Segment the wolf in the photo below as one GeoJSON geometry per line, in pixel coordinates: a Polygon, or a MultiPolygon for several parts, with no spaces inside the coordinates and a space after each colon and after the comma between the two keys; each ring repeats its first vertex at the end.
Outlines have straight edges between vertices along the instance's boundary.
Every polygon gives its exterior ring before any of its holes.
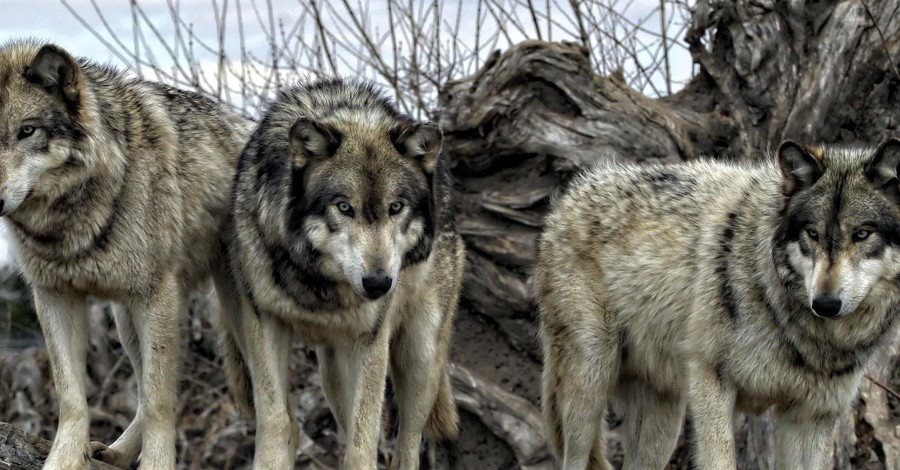
{"type": "Polygon", "coordinates": [[[229,320],[233,349],[225,366],[238,402],[249,413],[251,393],[257,423],[255,469],[292,469],[298,443],[298,426],[288,404],[288,364],[291,340],[295,336],[316,348],[325,396],[340,428],[348,435],[344,466],[350,469],[375,468],[386,377],[389,369],[399,409],[399,430],[395,464],[404,469],[417,468],[423,427],[435,439],[451,439],[457,435],[458,417],[446,368],[464,261],[464,245],[454,226],[452,184],[439,126],[430,121],[418,122],[402,114],[373,85],[336,79],[299,84],[280,91],[241,154],[234,186],[232,218],[228,230],[228,252],[244,313],[229,320]]]}
{"type": "MultiPolygon", "coordinates": [[[[21,39],[0,46],[0,210],[23,273],[31,287],[52,368],[59,404],[59,426],[44,469],[88,469],[91,455],[118,466],[129,466],[139,455],[144,468],[174,468],[179,313],[191,291],[215,278],[232,290],[222,237],[237,159],[253,124],[225,106],[195,93],[132,78],[112,68],[77,59],[59,46],[21,39]],[[137,375],[139,400],[134,420],[111,446],[89,442],[89,415],[85,387],[88,328],[86,302],[88,297],[115,302],[114,314],[120,339],[137,375]]],[[[240,309],[238,303],[225,308],[240,309]]]]}
{"type": "Polygon", "coordinates": [[[686,407],[692,416],[696,466],[701,469],[736,469],[732,418],[736,412],[773,412],[776,428],[777,469],[825,468],[832,457],[832,431],[840,414],[853,403],[866,367],[895,334],[900,298],[900,187],[898,183],[900,140],[890,139],[878,147],[805,146],[788,140],[777,149],[777,158],[751,164],[699,161],[670,165],[604,165],[579,175],[553,205],[540,241],[533,281],[539,306],[544,359],[543,408],[552,448],[564,469],[613,468],[604,456],[603,417],[610,399],[622,406],[625,469],[663,469],[672,454],[686,407]]]}

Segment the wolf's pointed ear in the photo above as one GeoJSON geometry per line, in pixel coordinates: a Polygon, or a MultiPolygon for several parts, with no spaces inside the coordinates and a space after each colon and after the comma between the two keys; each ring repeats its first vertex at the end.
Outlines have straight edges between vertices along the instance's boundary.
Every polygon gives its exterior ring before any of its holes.
{"type": "Polygon", "coordinates": [[[900,166],[900,141],[896,138],[890,138],[882,143],[876,151],[874,156],[868,164],[866,168],[866,175],[875,186],[883,190],[896,186],[898,182],[898,166],[900,166]]]}
{"type": "Polygon", "coordinates": [[[336,153],[341,141],[341,134],[336,130],[301,116],[292,126],[290,130],[290,148],[294,165],[298,167],[304,167],[313,159],[319,159],[331,157],[336,153]]]}
{"type": "Polygon", "coordinates": [[[435,122],[427,121],[408,125],[400,126],[392,132],[392,138],[394,145],[400,154],[410,158],[420,159],[427,174],[434,174],[436,163],[442,147],[442,133],[440,127],[435,122]]]}
{"type": "Polygon", "coordinates": [[[789,196],[814,184],[824,172],[821,160],[811,153],[809,149],[795,142],[788,140],[781,144],[778,150],[778,161],[784,177],[784,193],[789,196]]]}
{"type": "Polygon", "coordinates": [[[71,55],[57,46],[45,45],[38,52],[32,62],[25,70],[24,77],[30,82],[42,87],[52,94],[58,95],[73,110],[78,108],[82,95],[84,80],[80,67],[71,55]]]}

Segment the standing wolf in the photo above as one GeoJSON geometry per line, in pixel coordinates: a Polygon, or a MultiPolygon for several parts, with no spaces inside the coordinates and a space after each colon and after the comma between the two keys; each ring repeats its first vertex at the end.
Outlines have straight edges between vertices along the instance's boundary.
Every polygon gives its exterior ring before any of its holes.
{"type": "Polygon", "coordinates": [[[251,377],[257,424],[255,468],[292,469],[298,442],[298,430],[288,402],[290,344],[294,334],[317,347],[324,392],[339,425],[348,434],[345,468],[375,468],[386,375],[389,367],[399,407],[398,460],[400,468],[417,468],[422,428],[438,439],[456,435],[458,419],[445,367],[460,288],[464,257],[463,244],[453,224],[450,178],[440,130],[433,122],[416,122],[398,113],[389,101],[370,86],[331,80],[293,87],[280,92],[242,153],[235,183],[229,253],[245,311],[230,323],[238,350],[226,365],[240,404],[247,401],[247,370],[251,377]]]}
{"type": "Polygon", "coordinates": [[[706,161],[667,166],[611,166],[594,169],[579,177],[553,209],[541,238],[534,280],[540,304],[545,361],[543,401],[552,447],[566,469],[611,468],[603,453],[602,419],[609,399],[618,399],[624,407],[625,469],[662,469],[676,444],[686,401],[693,416],[696,465],[703,470],[736,468],[732,422],[734,411],[761,412],[771,408],[775,415],[778,469],[822,469],[831,459],[832,431],[838,416],[852,404],[866,366],[894,334],[900,295],[900,187],[898,183],[900,141],[891,139],[878,148],[805,147],[788,141],[779,148],[776,164],[740,165],[706,161]]]}
{"type": "Polygon", "coordinates": [[[107,462],[126,467],[140,454],[143,468],[174,468],[179,310],[192,288],[213,273],[227,283],[228,275],[221,238],[236,161],[251,125],[224,107],[196,94],[125,77],[123,73],[74,58],[56,46],[26,41],[0,45],[0,210],[17,251],[18,261],[31,287],[50,359],[59,402],[59,428],[44,469],[88,469],[91,450],[107,462]],[[86,302],[88,295],[122,304],[114,310],[120,339],[137,375],[139,401],[135,418],[114,445],[89,444],[89,413],[85,393],[86,355],[88,340],[86,302]]]}

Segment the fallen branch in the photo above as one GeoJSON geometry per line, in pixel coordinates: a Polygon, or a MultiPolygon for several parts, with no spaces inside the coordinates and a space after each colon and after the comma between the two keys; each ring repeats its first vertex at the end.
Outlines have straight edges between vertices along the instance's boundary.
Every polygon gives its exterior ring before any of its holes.
{"type": "Polygon", "coordinates": [[[546,445],[546,436],[542,419],[536,407],[526,400],[502,389],[491,382],[478,378],[462,366],[450,364],[449,369],[457,402],[462,408],[474,414],[496,435],[507,443],[512,450],[519,464],[521,469],[534,470],[555,468],[546,445]]]}

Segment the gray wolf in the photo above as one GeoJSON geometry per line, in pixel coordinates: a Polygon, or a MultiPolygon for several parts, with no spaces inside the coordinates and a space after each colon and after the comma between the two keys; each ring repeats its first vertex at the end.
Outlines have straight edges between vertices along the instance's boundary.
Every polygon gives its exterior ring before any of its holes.
{"type": "Polygon", "coordinates": [[[891,138],[878,148],[815,147],[786,142],[777,150],[777,160],[751,164],[699,161],[673,165],[609,165],[587,171],[555,202],[540,240],[534,285],[539,305],[544,356],[543,407],[553,450],[565,469],[611,468],[603,449],[603,418],[609,399],[622,405],[626,469],[663,469],[673,451],[687,405],[693,421],[696,466],[702,469],[736,468],[732,419],[735,412],[773,412],[776,429],[776,460],[780,469],[824,468],[832,457],[832,431],[840,414],[854,402],[866,366],[895,333],[900,292],[900,192],[898,188],[899,141],[891,138]]]}
{"type": "Polygon", "coordinates": [[[143,468],[174,468],[179,313],[190,291],[211,276],[228,281],[228,269],[221,240],[237,158],[252,124],[225,107],[199,95],[128,77],[124,73],[74,57],[57,46],[30,41],[16,41],[0,46],[0,209],[26,280],[30,283],[50,360],[60,408],[58,429],[44,469],[88,469],[91,454],[117,466],[127,466],[140,455],[143,468]],[[139,402],[133,422],[111,446],[89,442],[89,415],[85,387],[88,334],[86,299],[90,297],[114,302],[117,329],[138,379],[139,402]]]}
{"type": "Polygon", "coordinates": [[[285,88],[271,105],[241,155],[234,188],[233,220],[228,229],[229,256],[245,313],[229,320],[233,349],[225,366],[237,399],[249,413],[251,387],[257,423],[255,469],[292,469],[298,442],[298,426],[288,407],[288,357],[293,336],[316,347],[325,396],[340,428],[348,435],[344,468],[375,468],[386,377],[389,369],[399,409],[399,430],[395,463],[401,468],[417,468],[422,430],[439,439],[456,437],[458,418],[449,383],[446,366],[464,261],[464,247],[454,226],[448,158],[441,152],[442,133],[434,122],[417,122],[401,114],[372,86],[333,79],[285,88]]]}

